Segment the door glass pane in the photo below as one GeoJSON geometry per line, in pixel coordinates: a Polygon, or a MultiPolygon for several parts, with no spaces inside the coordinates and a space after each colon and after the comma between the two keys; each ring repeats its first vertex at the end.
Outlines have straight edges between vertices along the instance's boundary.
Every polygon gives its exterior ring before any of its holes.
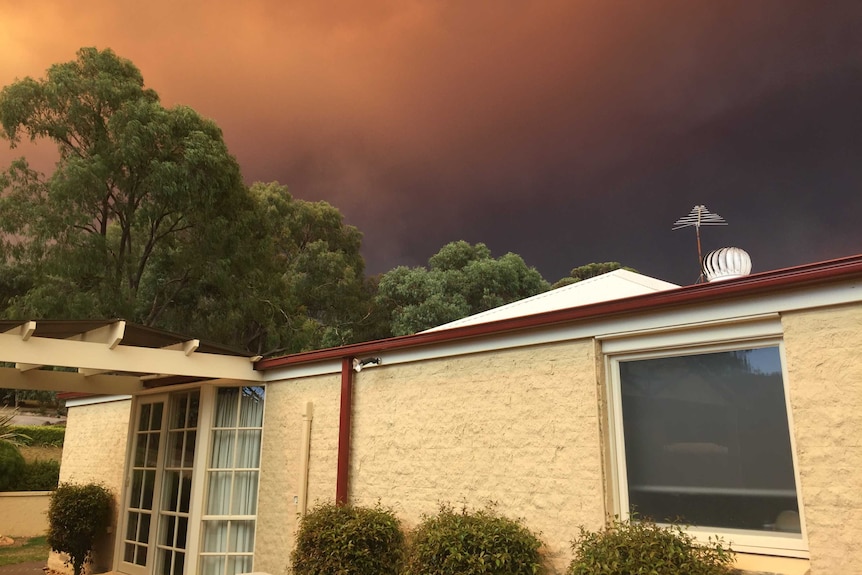
{"type": "Polygon", "coordinates": [[[256,515],[258,471],[238,471],[234,473],[232,494],[231,501],[231,515],[256,515]]]}
{"type": "Polygon", "coordinates": [[[223,552],[227,550],[227,543],[228,521],[206,521],[203,525],[203,552],[223,552]]]}
{"type": "Polygon", "coordinates": [[[202,556],[200,562],[200,573],[210,575],[220,575],[224,573],[225,563],[225,556],[202,556]]]}
{"type": "Polygon", "coordinates": [[[150,430],[160,430],[161,428],[162,421],[163,403],[157,403],[153,405],[153,412],[151,425],[150,430]]]}
{"type": "Polygon", "coordinates": [[[156,433],[149,433],[145,467],[154,468],[157,466],[160,441],[160,435],[156,433]]]}
{"type": "Polygon", "coordinates": [[[252,568],[252,557],[248,556],[233,556],[228,558],[227,571],[228,575],[236,575],[250,572],[252,568]]]}
{"type": "Polygon", "coordinates": [[[192,426],[197,424],[197,416],[191,416],[192,409],[196,411],[199,401],[199,391],[195,391],[171,394],[169,410],[171,430],[168,435],[168,450],[165,458],[164,473],[161,480],[162,494],[157,551],[158,558],[156,571],[163,574],[182,573],[188,533],[195,441],[195,430],[192,426]]]}
{"type": "Polygon", "coordinates": [[[628,490],[631,511],[658,521],[676,520],[692,525],[800,533],[797,497],[780,356],[776,347],[619,362],[628,490]]]}
{"type": "Polygon", "coordinates": [[[221,471],[217,472],[213,471],[210,475],[208,494],[207,514],[212,515],[227,515],[229,512],[233,471],[221,471]]]}
{"type": "Polygon", "coordinates": [[[140,413],[139,423],[138,428],[139,431],[145,431],[150,429],[150,424],[151,404],[145,404],[141,406],[140,413]]]}
{"type": "Polygon", "coordinates": [[[233,430],[223,431],[219,430],[213,432],[213,442],[211,462],[211,467],[216,468],[230,468],[234,466],[233,452],[234,448],[234,439],[237,433],[233,430]]]}
{"type": "Polygon", "coordinates": [[[151,510],[154,494],[155,479],[156,471],[154,470],[146,470],[144,473],[144,481],[141,508],[151,510]]]}
{"type": "Polygon", "coordinates": [[[127,506],[124,518],[126,522],[125,529],[121,531],[124,535],[123,554],[123,561],[141,566],[146,566],[155,491],[160,452],[162,402],[140,404],[137,415],[138,419],[133,438],[130,485],[127,506]]]}
{"type": "Polygon", "coordinates": [[[128,517],[128,521],[126,533],[126,539],[134,540],[136,536],[138,527],[139,514],[134,512],[130,512],[128,517]]]}
{"type": "Polygon", "coordinates": [[[229,552],[253,552],[254,528],[255,526],[253,521],[233,521],[230,527],[230,533],[228,549],[229,552]]]}

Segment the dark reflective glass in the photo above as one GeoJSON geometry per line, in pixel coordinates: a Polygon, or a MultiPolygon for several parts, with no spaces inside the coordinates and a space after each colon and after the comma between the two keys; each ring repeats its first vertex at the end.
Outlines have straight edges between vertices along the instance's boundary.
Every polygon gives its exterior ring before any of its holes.
{"type": "Polygon", "coordinates": [[[135,470],[132,474],[132,487],[130,499],[130,507],[137,508],[141,508],[141,501],[143,478],[144,471],[140,470],[135,470]]]}
{"type": "Polygon", "coordinates": [[[172,404],[172,413],[170,428],[173,429],[179,429],[185,427],[187,408],[188,400],[187,393],[174,397],[172,404]]]}
{"type": "Polygon", "coordinates": [[[620,362],[620,373],[629,500],[633,512],[660,521],[676,520],[692,525],[799,533],[798,506],[780,356],[777,346],[755,349],[620,362]]]}
{"type": "Polygon", "coordinates": [[[153,415],[150,430],[160,430],[161,428],[162,417],[163,407],[163,403],[157,403],[153,405],[153,415]]]}
{"type": "Polygon", "coordinates": [[[143,509],[152,509],[154,485],[155,483],[155,471],[151,470],[144,471],[143,499],[141,507],[143,509]]]}
{"type": "Polygon", "coordinates": [[[139,422],[138,429],[140,431],[145,431],[149,429],[151,406],[150,404],[145,404],[141,406],[139,422]]]}
{"type": "Polygon", "coordinates": [[[126,540],[136,540],[139,513],[131,512],[128,515],[126,535],[126,540]]]}

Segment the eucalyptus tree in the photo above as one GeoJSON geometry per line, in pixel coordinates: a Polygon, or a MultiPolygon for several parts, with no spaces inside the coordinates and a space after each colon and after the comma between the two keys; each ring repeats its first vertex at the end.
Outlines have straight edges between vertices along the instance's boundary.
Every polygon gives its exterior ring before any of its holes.
{"type": "Polygon", "coordinates": [[[399,266],[383,275],[379,283],[377,303],[390,313],[392,334],[399,335],[413,333],[546,291],[550,288],[537,269],[528,266],[518,254],[508,253],[495,259],[484,243],[472,245],[464,241],[456,241],[448,244],[429,259],[428,268],[399,266]]]}
{"type": "Polygon", "coordinates": [[[245,235],[236,222],[247,222],[254,207],[243,185],[238,165],[227,149],[218,126],[186,106],[164,107],[155,91],[146,88],[140,71],[128,60],[119,57],[109,49],[82,48],[74,61],[52,65],[43,79],[23,78],[0,90],[0,129],[13,148],[24,139],[53,141],[60,154],[54,172],[46,176],[32,169],[24,157],[15,161],[0,176],[0,228],[2,232],[3,300],[7,315],[55,317],[122,317],[149,325],[159,325],[161,317],[188,293],[205,282],[219,291],[243,262],[233,256],[244,251],[245,235]]]}
{"type": "Polygon", "coordinates": [[[344,223],[342,213],[325,201],[312,202],[294,198],[285,186],[273,183],[254,183],[248,190],[254,205],[253,224],[244,226],[252,238],[254,264],[238,282],[243,291],[230,312],[201,314],[201,320],[207,322],[204,332],[221,334],[219,339],[239,341],[246,348],[262,355],[299,351],[346,344],[387,335],[387,325],[373,299],[373,284],[365,277],[364,260],[360,252],[362,235],[358,229],[344,223]]]}
{"type": "Polygon", "coordinates": [[[555,289],[561,287],[617,270],[622,269],[634,272],[633,268],[624,266],[618,262],[593,262],[572,269],[569,276],[563,277],[552,285],[550,289],[555,289]]]}

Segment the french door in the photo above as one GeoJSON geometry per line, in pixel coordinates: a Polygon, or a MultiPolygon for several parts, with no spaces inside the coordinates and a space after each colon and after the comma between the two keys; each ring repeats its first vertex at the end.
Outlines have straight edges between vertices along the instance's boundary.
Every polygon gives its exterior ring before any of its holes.
{"type": "Polygon", "coordinates": [[[197,432],[200,408],[200,393],[198,389],[174,394],[142,397],[138,402],[130,438],[132,447],[128,470],[124,511],[120,534],[122,538],[119,547],[119,570],[132,575],[184,575],[191,509],[194,459],[197,442],[197,432]]]}

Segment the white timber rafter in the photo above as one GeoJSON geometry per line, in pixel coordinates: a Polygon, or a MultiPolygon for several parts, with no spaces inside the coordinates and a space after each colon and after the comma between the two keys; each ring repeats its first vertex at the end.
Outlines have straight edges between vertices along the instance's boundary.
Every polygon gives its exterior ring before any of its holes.
{"type": "Polygon", "coordinates": [[[42,337],[38,322],[28,321],[0,333],[0,361],[16,367],[0,367],[0,388],[47,390],[99,394],[131,394],[144,390],[144,382],[166,377],[188,377],[206,379],[228,379],[244,381],[261,381],[262,377],[248,357],[226,353],[201,353],[201,340],[191,339],[157,347],[121,345],[128,329],[124,320],[117,320],[95,328],[70,335],[42,337]],[[58,370],[40,369],[46,366],[62,368],[58,370]]]}

